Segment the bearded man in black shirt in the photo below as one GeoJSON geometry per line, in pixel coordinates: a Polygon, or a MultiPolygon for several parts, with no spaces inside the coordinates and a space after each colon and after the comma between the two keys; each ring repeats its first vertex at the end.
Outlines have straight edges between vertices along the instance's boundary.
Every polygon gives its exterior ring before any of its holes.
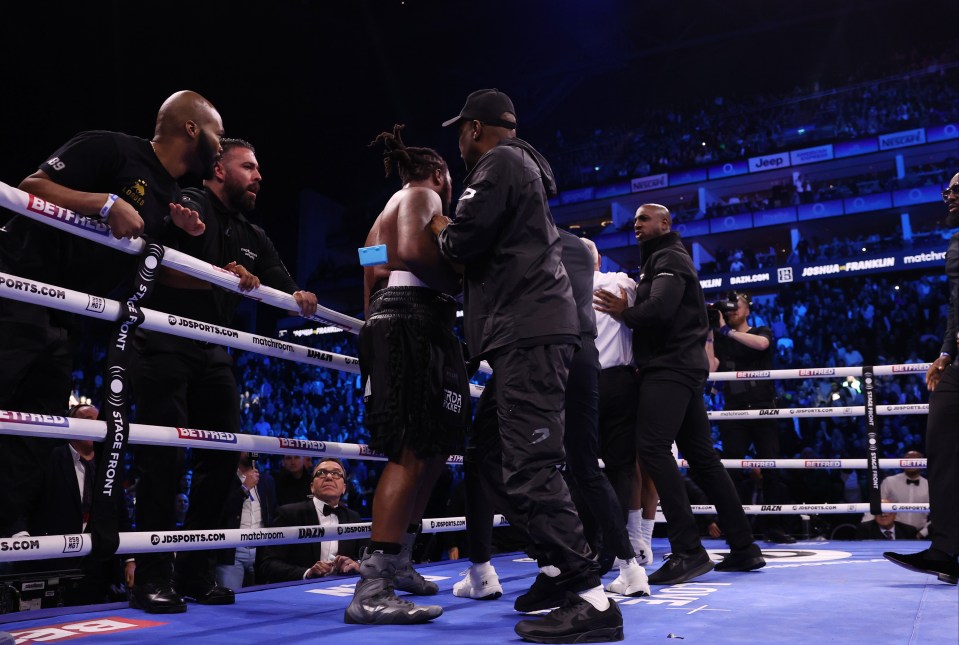
{"type": "MultiPolygon", "coordinates": [[[[254,208],[262,177],[252,144],[239,139],[221,139],[222,151],[202,189],[186,188],[176,210],[197,212],[205,226],[203,237],[192,237],[173,231],[180,250],[239,275],[242,290],[256,289],[262,283],[293,295],[305,317],[316,313],[316,295],[300,290],[284,266],[267,234],[244,215],[254,208]]],[[[233,371],[233,358],[222,346],[140,329],[135,337],[139,358],[133,377],[138,423],[238,433],[240,429],[239,392],[233,371]]],[[[206,550],[180,552],[176,559],[175,593],[171,588],[171,554],[145,554],[138,559],[136,590],[146,583],[153,593],[134,593],[134,605],[150,612],[184,611],[181,595],[203,604],[233,604],[234,592],[215,584],[215,552],[206,550]]],[[[231,327],[241,295],[213,287],[205,281],[174,272],[161,275],[150,305],[158,310],[224,327],[231,327]]],[[[136,514],[138,531],[173,529],[173,505],[179,481],[175,469],[176,448],[145,446],[136,451],[140,474],[136,514]]],[[[190,503],[184,530],[215,529],[237,465],[234,452],[196,449],[192,452],[194,473],[190,503]]]]}

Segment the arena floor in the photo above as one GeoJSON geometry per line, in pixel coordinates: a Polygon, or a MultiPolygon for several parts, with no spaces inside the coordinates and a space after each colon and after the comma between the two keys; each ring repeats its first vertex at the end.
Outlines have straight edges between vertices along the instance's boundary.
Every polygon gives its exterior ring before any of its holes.
{"type": "MultiPolygon", "coordinates": [[[[916,574],[884,561],[881,554],[890,547],[889,542],[803,542],[786,548],[762,543],[768,566],[751,574],[711,572],[688,584],[654,588],[651,598],[618,598],[624,615],[626,642],[658,643],[675,639],[701,644],[858,643],[877,645],[956,645],[959,641],[959,590],[932,577],[916,574]]],[[[224,607],[190,606],[188,613],[171,616],[154,616],[119,605],[102,605],[82,611],[46,610],[0,616],[0,630],[14,634],[17,643],[49,643],[80,639],[93,644],[174,642],[195,643],[334,643],[348,645],[399,642],[470,645],[521,642],[512,629],[521,616],[512,610],[513,599],[529,587],[537,571],[534,563],[516,554],[493,559],[506,593],[500,600],[483,602],[453,597],[450,590],[468,565],[464,560],[422,566],[421,571],[440,585],[440,594],[431,601],[444,606],[444,614],[431,624],[412,626],[359,626],[343,624],[343,611],[352,593],[352,578],[257,588],[238,593],[236,605],[224,607]]],[[[726,551],[724,542],[705,542],[716,560],[726,551]]],[[[910,552],[926,548],[927,542],[908,542],[896,546],[910,552]]],[[[667,550],[666,540],[656,539],[653,546],[659,556],[667,550]]]]}

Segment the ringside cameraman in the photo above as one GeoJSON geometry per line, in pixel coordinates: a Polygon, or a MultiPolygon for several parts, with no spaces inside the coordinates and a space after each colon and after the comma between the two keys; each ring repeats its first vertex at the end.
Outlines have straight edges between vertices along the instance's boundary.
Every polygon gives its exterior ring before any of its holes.
{"type": "MultiPolygon", "coordinates": [[[[772,369],[774,347],[771,328],[765,326],[753,327],[749,324],[752,300],[749,295],[742,293],[730,293],[728,300],[710,305],[710,322],[715,325],[712,344],[708,338],[706,348],[711,370],[741,372],[768,371],[772,369]]],[[[777,417],[770,416],[759,419],[725,419],[719,426],[724,459],[744,459],[753,445],[752,456],[758,459],[775,459],[780,457],[779,426],[777,417]]],[[[737,380],[724,382],[725,410],[756,410],[777,408],[774,383],[770,380],[737,380]]],[[[762,495],[762,504],[780,504],[786,502],[786,490],[780,470],[767,468],[753,473],[753,485],[762,495]]],[[[760,526],[764,525],[766,541],[776,543],[795,543],[796,539],[784,532],[779,516],[763,516],[757,521],[760,526]]],[[[754,504],[752,499],[743,499],[743,503],[754,504]]]]}

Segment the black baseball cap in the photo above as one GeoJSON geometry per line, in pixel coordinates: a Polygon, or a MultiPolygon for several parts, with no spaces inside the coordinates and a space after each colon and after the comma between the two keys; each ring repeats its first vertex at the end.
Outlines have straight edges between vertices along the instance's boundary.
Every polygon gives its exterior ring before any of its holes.
{"type": "Polygon", "coordinates": [[[515,117],[516,115],[512,100],[504,93],[494,88],[474,91],[468,97],[464,106],[459,114],[443,123],[443,127],[450,126],[462,120],[476,120],[491,125],[503,127],[510,129],[515,129],[517,123],[500,118],[505,111],[511,114],[515,117]]]}

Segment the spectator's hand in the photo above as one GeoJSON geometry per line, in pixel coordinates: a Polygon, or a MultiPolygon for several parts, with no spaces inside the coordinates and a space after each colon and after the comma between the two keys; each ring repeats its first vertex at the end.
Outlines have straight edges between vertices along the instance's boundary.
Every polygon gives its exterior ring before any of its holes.
{"type": "Polygon", "coordinates": [[[235,260],[222,267],[240,278],[240,282],[239,287],[241,291],[246,292],[260,287],[260,279],[248,271],[244,266],[239,264],[235,260]]]}
{"type": "Polygon", "coordinates": [[[434,214],[429,225],[433,235],[437,236],[453,221],[448,217],[441,214],[434,214]]]}
{"type": "Polygon", "coordinates": [[[620,294],[618,297],[612,293],[604,289],[599,289],[593,292],[593,304],[595,310],[609,315],[616,320],[621,321],[623,312],[628,308],[628,304],[627,295],[624,289],[620,287],[620,294]]]}
{"type": "Polygon", "coordinates": [[[330,574],[333,570],[333,563],[329,562],[318,561],[307,571],[306,576],[309,579],[320,577],[323,577],[330,574]]]}
{"type": "Polygon", "coordinates": [[[113,204],[109,211],[107,218],[107,222],[115,239],[128,238],[136,238],[140,236],[144,229],[144,221],[135,208],[123,199],[117,199],[113,204]]]}
{"type": "Polygon", "coordinates": [[[244,474],[243,484],[247,489],[251,489],[257,486],[259,481],[259,473],[257,469],[253,469],[244,474]]]}
{"type": "MultiPolygon", "coordinates": [[[[195,237],[203,234],[205,230],[205,225],[197,211],[176,203],[169,203],[170,216],[175,225],[186,232],[190,235],[195,237]]],[[[113,211],[111,208],[111,216],[113,211]]]]}
{"type": "Polygon", "coordinates": [[[314,293],[304,290],[297,291],[292,294],[297,303],[300,308],[300,312],[290,312],[294,315],[301,315],[304,317],[309,317],[315,314],[317,309],[317,299],[314,293]]]}
{"type": "Polygon", "coordinates": [[[721,537],[722,533],[716,522],[712,522],[707,526],[707,531],[710,537],[714,539],[717,539],[721,537]]]}
{"type": "Polygon", "coordinates": [[[333,562],[333,569],[335,573],[342,574],[358,573],[360,567],[359,563],[344,555],[337,555],[333,562]]]}
{"type": "Polygon", "coordinates": [[[941,356],[931,363],[926,375],[926,383],[927,387],[930,392],[934,391],[942,376],[942,372],[952,363],[952,358],[946,355],[947,356],[941,356]]]}
{"type": "Polygon", "coordinates": [[[124,568],[124,579],[127,589],[133,589],[134,585],[134,577],[136,565],[135,561],[132,560],[125,563],[124,568]]]}

